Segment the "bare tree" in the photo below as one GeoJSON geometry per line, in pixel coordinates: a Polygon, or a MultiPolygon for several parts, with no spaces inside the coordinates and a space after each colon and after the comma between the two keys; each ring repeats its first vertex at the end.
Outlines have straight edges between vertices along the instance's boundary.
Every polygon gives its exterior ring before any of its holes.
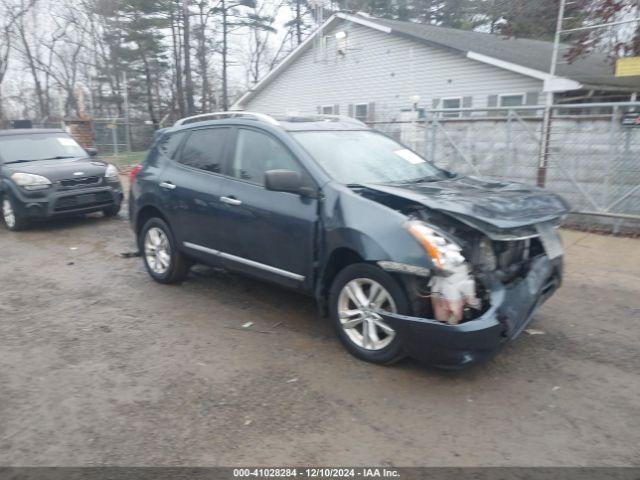
{"type": "Polygon", "coordinates": [[[35,4],[35,0],[31,0],[17,4],[12,3],[10,0],[0,0],[0,94],[0,120],[4,119],[4,112],[2,96],[2,84],[6,76],[8,70],[10,54],[13,47],[12,39],[14,31],[15,24],[21,20],[24,15],[26,15],[35,4]]]}
{"type": "Polygon", "coordinates": [[[270,35],[276,32],[274,24],[277,15],[279,11],[285,4],[285,0],[281,0],[273,2],[262,2],[254,8],[252,13],[248,15],[247,22],[249,29],[249,36],[250,40],[247,48],[245,66],[247,73],[247,79],[249,88],[258,82],[262,76],[264,70],[270,70],[273,57],[271,53],[271,48],[270,35]]]}

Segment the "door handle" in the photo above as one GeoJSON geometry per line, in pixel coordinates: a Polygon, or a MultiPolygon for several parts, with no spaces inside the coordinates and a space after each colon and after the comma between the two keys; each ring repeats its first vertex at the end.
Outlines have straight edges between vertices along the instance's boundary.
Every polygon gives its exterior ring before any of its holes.
{"type": "Polygon", "coordinates": [[[242,204],[242,201],[232,197],[227,197],[223,196],[219,198],[221,202],[229,205],[237,206],[242,204]]]}
{"type": "Polygon", "coordinates": [[[176,187],[176,185],[170,182],[162,182],[158,185],[161,187],[170,190],[174,190],[176,187]]]}

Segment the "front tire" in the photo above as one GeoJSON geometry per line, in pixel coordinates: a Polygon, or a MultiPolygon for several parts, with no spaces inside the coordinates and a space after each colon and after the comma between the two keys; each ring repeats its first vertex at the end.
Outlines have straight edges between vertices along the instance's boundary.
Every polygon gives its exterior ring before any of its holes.
{"type": "Polygon", "coordinates": [[[103,215],[106,217],[113,217],[117,216],[121,209],[121,203],[119,202],[115,204],[114,205],[107,208],[103,209],[103,215]]]}
{"type": "Polygon", "coordinates": [[[392,364],[405,357],[399,336],[376,312],[382,310],[402,314],[410,314],[410,307],[406,294],[396,280],[390,275],[378,267],[363,263],[349,265],[337,275],[331,287],[329,296],[330,312],[337,334],[346,349],[353,355],[362,360],[378,364],[392,364]]]}
{"type": "Polygon", "coordinates": [[[141,231],[138,238],[139,248],[142,254],[145,266],[150,276],[156,281],[160,283],[167,284],[178,283],[184,280],[189,270],[190,264],[183,254],[176,248],[176,242],[170,229],[166,222],[159,218],[151,218],[146,222],[141,231]]]}
{"type": "Polygon", "coordinates": [[[2,198],[1,209],[2,217],[7,228],[12,231],[18,231],[27,228],[28,224],[27,220],[23,218],[17,213],[13,203],[9,196],[4,196],[6,197],[2,198]]]}

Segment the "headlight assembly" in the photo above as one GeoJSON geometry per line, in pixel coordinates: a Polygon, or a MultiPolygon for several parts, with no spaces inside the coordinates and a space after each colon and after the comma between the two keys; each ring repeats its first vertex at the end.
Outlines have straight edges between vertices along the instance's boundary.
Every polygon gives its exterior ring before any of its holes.
{"type": "Polygon", "coordinates": [[[17,172],[12,174],[10,178],[15,184],[27,190],[38,190],[45,189],[51,186],[51,181],[47,178],[43,176],[27,173],[17,172]]]}
{"type": "Polygon", "coordinates": [[[118,179],[119,174],[117,169],[114,165],[108,164],[106,168],[105,175],[106,179],[113,180],[118,179]]]}
{"type": "Polygon", "coordinates": [[[408,231],[422,246],[430,257],[436,267],[445,270],[459,266],[465,263],[465,259],[461,252],[461,248],[425,223],[420,221],[410,221],[405,225],[408,231]]]}

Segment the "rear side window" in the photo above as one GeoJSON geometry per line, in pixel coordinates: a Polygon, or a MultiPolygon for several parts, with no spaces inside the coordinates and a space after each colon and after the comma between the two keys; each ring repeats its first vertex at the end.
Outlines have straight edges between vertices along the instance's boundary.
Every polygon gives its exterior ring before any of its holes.
{"type": "Polygon", "coordinates": [[[226,146],[226,141],[229,128],[214,128],[212,129],[201,129],[193,131],[189,136],[182,150],[178,159],[179,163],[198,169],[216,173],[220,173],[222,171],[226,146]]]}
{"type": "Polygon", "coordinates": [[[291,154],[281,143],[270,136],[253,130],[239,129],[235,152],[232,164],[232,176],[259,185],[264,185],[265,171],[282,169],[295,171],[303,175],[303,171],[291,154]]]}
{"type": "Polygon", "coordinates": [[[179,133],[174,133],[165,137],[160,144],[159,147],[163,154],[170,158],[175,159],[179,148],[186,135],[186,132],[177,132],[179,133]]]}

